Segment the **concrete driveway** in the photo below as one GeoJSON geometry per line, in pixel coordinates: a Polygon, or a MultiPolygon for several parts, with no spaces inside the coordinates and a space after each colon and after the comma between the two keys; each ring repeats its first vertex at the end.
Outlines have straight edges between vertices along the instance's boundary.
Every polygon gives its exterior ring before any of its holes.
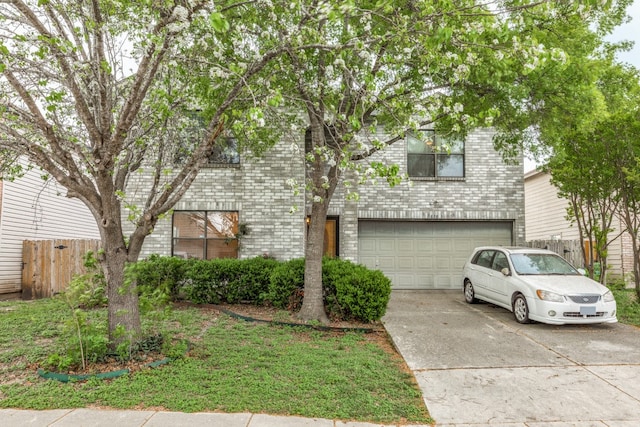
{"type": "Polygon", "coordinates": [[[440,427],[451,425],[529,427],[554,426],[640,427],[640,329],[625,325],[554,326],[537,323],[526,325],[516,323],[511,312],[489,304],[467,305],[461,291],[393,291],[387,312],[383,319],[385,326],[418,382],[431,415],[440,427]]]}

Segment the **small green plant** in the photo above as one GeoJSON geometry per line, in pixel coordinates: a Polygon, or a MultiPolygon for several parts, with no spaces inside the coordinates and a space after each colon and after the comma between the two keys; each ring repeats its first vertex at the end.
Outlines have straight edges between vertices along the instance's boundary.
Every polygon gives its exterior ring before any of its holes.
{"type": "Polygon", "coordinates": [[[70,295],[66,293],[62,295],[71,316],[62,323],[60,337],[62,342],[63,350],[62,354],[58,353],[52,354],[47,360],[48,365],[53,368],[65,370],[74,367],[81,367],[84,371],[87,367],[88,363],[94,363],[100,360],[107,354],[108,344],[108,340],[105,328],[101,328],[95,325],[90,319],[87,311],[78,307],[78,302],[71,299],[70,295]]]}
{"type": "Polygon", "coordinates": [[[87,308],[106,306],[107,301],[106,292],[106,281],[100,265],[98,261],[95,257],[93,251],[88,251],[83,258],[83,264],[87,273],[74,276],[68,286],[66,293],[68,300],[75,306],[79,306],[87,308]]]}
{"type": "Polygon", "coordinates": [[[617,285],[611,286],[609,286],[612,291],[616,300],[617,310],[617,317],[620,322],[637,326],[640,326],[640,301],[634,289],[626,288],[625,286],[617,285]]]}
{"type": "Polygon", "coordinates": [[[171,342],[167,340],[163,342],[162,349],[162,353],[169,358],[175,360],[184,358],[186,354],[189,349],[189,344],[187,340],[182,340],[175,342],[171,342]]]}
{"type": "Polygon", "coordinates": [[[68,355],[63,355],[56,353],[48,356],[45,365],[50,368],[54,370],[63,371],[67,371],[75,363],[72,357],[68,355]]]}

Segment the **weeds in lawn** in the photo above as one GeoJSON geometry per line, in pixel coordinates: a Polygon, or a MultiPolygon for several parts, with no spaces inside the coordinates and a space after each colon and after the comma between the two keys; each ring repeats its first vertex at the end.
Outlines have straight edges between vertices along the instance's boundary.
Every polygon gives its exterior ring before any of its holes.
{"type": "MultiPolygon", "coordinates": [[[[31,302],[0,303],[0,383],[0,407],[43,409],[101,406],[125,409],[160,408],[173,411],[210,411],[267,413],[387,423],[431,423],[413,376],[406,370],[401,357],[379,344],[384,341],[369,334],[325,332],[298,327],[251,323],[234,319],[211,308],[183,308],[152,313],[143,317],[143,327],[150,334],[157,331],[174,344],[165,354],[173,351],[176,356],[183,355],[188,341],[191,349],[187,355],[157,369],[146,369],[112,380],[94,380],[65,384],[36,377],[35,371],[49,355],[60,351],[60,326],[64,321],[60,313],[65,309],[63,300],[53,299],[31,302]]],[[[103,318],[105,309],[87,311],[90,321],[103,318]]]]}
{"type": "Polygon", "coordinates": [[[623,323],[634,325],[640,327],[640,300],[639,302],[635,290],[619,286],[611,288],[616,300],[618,320],[623,323]]]}

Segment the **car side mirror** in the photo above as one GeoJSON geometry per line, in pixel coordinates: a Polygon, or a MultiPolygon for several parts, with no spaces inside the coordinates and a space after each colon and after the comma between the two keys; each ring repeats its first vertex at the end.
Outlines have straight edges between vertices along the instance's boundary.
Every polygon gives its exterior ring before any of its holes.
{"type": "Polygon", "coordinates": [[[511,273],[510,272],[509,268],[503,268],[502,267],[501,272],[504,276],[510,276],[511,273]]]}

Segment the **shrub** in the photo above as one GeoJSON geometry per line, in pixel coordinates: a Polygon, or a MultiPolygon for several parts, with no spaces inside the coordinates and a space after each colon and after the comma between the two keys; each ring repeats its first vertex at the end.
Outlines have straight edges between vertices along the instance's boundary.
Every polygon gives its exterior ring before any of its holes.
{"type": "Polygon", "coordinates": [[[219,304],[222,300],[220,281],[225,274],[224,268],[225,262],[213,262],[218,260],[194,260],[189,266],[185,273],[186,282],[189,284],[184,288],[188,299],[197,303],[206,303],[219,304]]]}
{"type": "Polygon", "coordinates": [[[197,303],[210,303],[217,304],[222,302],[233,303],[244,302],[261,303],[263,295],[268,291],[269,279],[273,270],[279,264],[275,260],[262,257],[243,260],[231,259],[199,260],[192,263],[186,271],[185,278],[189,285],[186,289],[189,299],[197,303]]]}
{"type": "Polygon", "coordinates": [[[188,268],[190,260],[174,257],[164,257],[154,254],[144,260],[128,265],[127,272],[129,278],[136,281],[141,294],[157,292],[158,290],[167,295],[174,300],[179,299],[185,279],[185,273],[188,268]]]}
{"type": "Polygon", "coordinates": [[[385,314],[391,291],[391,282],[381,271],[371,270],[361,265],[355,264],[349,261],[336,259],[324,259],[323,264],[323,280],[325,295],[325,304],[329,317],[346,320],[354,319],[369,322],[379,320],[385,314]]]}
{"type": "MultiPolygon", "coordinates": [[[[258,304],[268,303],[278,308],[294,311],[299,311],[303,298],[305,260],[301,258],[283,262],[264,257],[259,257],[243,260],[229,259],[200,260],[153,256],[130,267],[140,287],[148,294],[167,292],[175,298],[182,293],[191,302],[218,304],[224,302],[230,303],[247,302],[258,304]]],[[[324,302],[328,314],[332,319],[371,321],[378,320],[385,314],[391,291],[391,281],[381,273],[345,260],[324,258],[323,265],[324,302]]]]}
{"type": "Polygon", "coordinates": [[[277,308],[286,309],[292,311],[296,311],[300,309],[302,302],[302,290],[304,286],[304,273],[305,263],[304,259],[300,258],[280,263],[273,270],[271,274],[268,289],[268,294],[264,296],[264,300],[269,302],[277,308]]]}
{"type": "Polygon", "coordinates": [[[226,294],[226,301],[230,303],[237,302],[251,302],[257,304],[262,304],[262,299],[269,289],[270,278],[273,271],[280,263],[273,258],[257,257],[240,261],[236,272],[236,276],[229,282],[226,294]]]}

